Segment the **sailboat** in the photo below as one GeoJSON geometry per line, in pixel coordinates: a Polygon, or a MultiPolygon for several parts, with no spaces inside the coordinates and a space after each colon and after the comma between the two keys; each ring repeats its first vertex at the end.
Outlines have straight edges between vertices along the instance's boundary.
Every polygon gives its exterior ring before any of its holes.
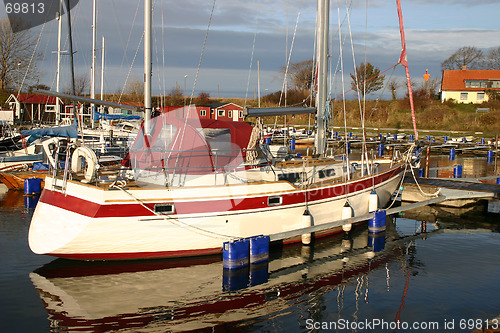
{"type": "Polygon", "coordinates": [[[68,261],[57,259],[37,269],[28,276],[38,291],[54,327],[63,327],[70,331],[76,328],[98,330],[110,325],[115,329],[155,330],[162,331],[183,331],[206,330],[215,325],[234,322],[289,311],[295,301],[311,294],[324,293],[348,284],[355,285],[361,279],[368,279],[369,274],[400,258],[404,250],[401,239],[385,243],[385,237],[369,235],[367,230],[359,228],[348,239],[339,234],[334,245],[327,239],[307,248],[292,246],[273,254],[268,263],[252,266],[244,272],[235,273],[224,269],[218,255],[176,260],[130,261],[109,263],[68,261]],[[189,283],[184,282],[189,275],[189,283]]]}
{"type": "MultiPolygon", "coordinates": [[[[112,260],[181,257],[221,253],[224,242],[260,235],[285,234],[282,243],[300,242],[309,243],[308,236],[317,237],[340,232],[351,227],[349,223],[302,236],[299,231],[306,227],[326,225],[330,222],[367,214],[386,205],[399,185],[412,153],[394,154],[389,158],[355,161],[346,156],[328,156],[326,146],[326,125],[324,121],[326,102],[328,31],[328,0],[318,0],[319,29],[318,38],[318,92],[316,109],[317,129],[314,156],[275,158],[271,155],[267,146],[258,140],[258,130],[245,123],[236,125],[220,121],[197,119],[193,114],[194,108],[185,108],[151,118],[151,0],[145,0],[145,119],[121,169],[112,174],[108,171],[104,175],[97,166],[95,154],[89,147],[81,146],[67,154],[72,157],[63,170],[54,170],[45,180],[45,186],[33,215],[29,232],[29,246],[34,253],[81,260],[112,260]]],[[[264,114],[270,110],[264,110],[257,115],[264,114]]],[[[310,107],[304,112],[313,112],[310,107]]],[[[295,112],[287,108],[284,112],[295,112]]]]}

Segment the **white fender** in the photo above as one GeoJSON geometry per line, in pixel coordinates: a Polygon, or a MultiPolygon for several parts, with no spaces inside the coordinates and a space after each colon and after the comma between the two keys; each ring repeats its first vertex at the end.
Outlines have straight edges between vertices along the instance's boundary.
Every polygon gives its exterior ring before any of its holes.
{"type": "MultiPolygon", "coordinates": [[[[346,202],[342,210],[342,219],[348,219],[354,216],[354,213],[352,207],[346,202]]],[[[352,229],[352,225],[351,223],[347,223],[342,226],[344,232],[348,232],[352,229]]]]}
{"type": "MultiPolygon", "coordinates": [[[[305,210],[303,215],[302,216],[302,221],[303,227],[309,227],[313,225],[313,221],[312,216],[308,210],[305,210]]],[[[304,245],[308,245],[311,243],[312,235],[311,233],[305,233],[307,234],[302,234],[301,237],[302,242],[304,245]]]]}
{"type": "Polygon", "coordinates": [[[95,178],[95,174],[97,169],[98,161],[97,157],[94,151],[87,147],[79,147],[73,152],[71,166],[72,171],[76,173],[81,172],[82,168],[82,158],[84,158],[87,164],[87,169],[84,175],[84,180],[81,182],[87,183],[91,182],[95,178]]]}

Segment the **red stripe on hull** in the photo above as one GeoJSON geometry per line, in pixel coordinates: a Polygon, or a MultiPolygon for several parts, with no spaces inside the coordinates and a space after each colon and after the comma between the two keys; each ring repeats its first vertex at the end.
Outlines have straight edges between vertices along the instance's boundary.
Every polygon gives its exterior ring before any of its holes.
{"type": "MultiPolygon", "coordinates": [[[[86,216],[91,218],[155,216],[153,213],[138,203],[122,204],[106,204],[102,205],[95,203],[70,195],[65,195],[56,191],[44,190],[40,198],[41,202],[86,216]]],[[[290,205],[301,204],[305,202],[305,198],[307,195],[307,202],[312,203],[322,200],[329,199],[369,189],[378,184],[388,180],[401,172],[404,168],[400,167],[375,177],[362,179],[356,182],[346,184],[340,183],[331,186],[327,186],[314,189],[310,189],[305,192],[298,192],[282,194],[282,204],[275,207],[280,209],[290,205]]],[[[227,199],[196,201],[183,202],[181,201],[175,201],[175,213],[171,215],[184,214],[204,214],[222,212],[253,210],[260,210],[269,208],[267,200],[269,196],[264,196],[252,197],[241,199],[227,199]]],[[[155,203],[163,203],[159,202],[145,204],[153,211],[155,203]]]]}
{"type": "Polygon", "coordinates": [[[62,253],[49,253],[48,255],[66,259],[87,260],[119,260],[150,259],[173,258],[198,256],[218,254],[222,252],[222,247],[218,248],[203,249],[189,250],[171,251],[149,252],[125,253],[76,253],[72,254],[62,253]]]}

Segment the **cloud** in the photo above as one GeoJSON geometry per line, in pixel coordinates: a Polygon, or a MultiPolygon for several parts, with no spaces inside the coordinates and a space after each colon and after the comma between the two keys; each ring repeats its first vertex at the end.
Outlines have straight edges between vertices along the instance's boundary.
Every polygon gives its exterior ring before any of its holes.
{"type": "MultiPolygon", "coordinates": [[[[294,35],[295,25],[299,17],[291,63],[313,58],[316,2],[303,0],[278,1],[274,0],[217,0],[214,10],[197,84],[197,91],[208,91],[213,97],[219,89],[220,95],[245,95],[248,86],[256,86],[257,59],[260,61],[262,86],[272,91],[281,89],[280,68],[285,65],[294,35]],[[248,80],[250,66],[252,71],[249,85],[248,80]]],[[[437,3],[433,0],[412,0],[403,2],[408,54],[412,76],[419,78],[428,68],[434,77],[440,76],[440,64],[461,46],[471,46],[486,49],[500,45],[495,17],[500,10],[500,3],[489,0],[478,1],[444,0],[437,3]]],[[[153,17],[154,33],[153,41],[154,83],[157,90],[165,76],[167,92],[177,84],[183,85],[183,77],[188,73],[190,82],[195,77],[212,8],[213,1],[190,0],[180,1],[163,1],[157,0],[153,17]]],[[[401,44],[394,0],[354,1],[350,10],[351,33],[345,18],[346,9],[340,9],[342,25],[344,67],[347,77],[353,66],[350,41],[352,35],[357,65],[366,59],[382,70],[392,67],[399,59],[401,44]]],[[[142,42],[143,3],[135,0],[98,1],[98,49],[101,43],[101,35],[106,38],[106,88],[111,91],[120,90],[128,77],[142,78],[143,49],[142,42]]],[[[84,75],[90,71],[92,8],[91,1],[81,1],[73,12],[76,72],[84,75]]],[[[56,24],[47,25],[39,48],[45,53],[44,69],[46,82],[52,83],[55,71],[57,31],[56,24]]],[[[332,66],[336,69],[339,52],[336,2],[331,2],[331,43],[332,66]]],[[[98,70],[100,70],[100,49],[98,51],[98,70]]],[[[67,58],[64,71],[67,73],[67,58]]]]}

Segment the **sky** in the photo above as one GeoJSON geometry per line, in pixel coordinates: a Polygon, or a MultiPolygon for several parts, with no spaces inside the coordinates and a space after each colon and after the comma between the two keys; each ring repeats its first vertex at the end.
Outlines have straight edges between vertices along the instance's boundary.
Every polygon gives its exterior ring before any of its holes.
{"type": "MultiPolygon", "coordinates": [[[[168,93],[177,86],[188,95],[196,96],[201,92],[207,92],[213,97],[256,98],[258,85],[258,63],[260,68],[260,94],[278,91],[283,87],[283,75],[279,70],[287,64],[307,60],[313,57],[316,10],[316,1],[310,0],[166,0],[153,0],[153,94],[168,93]]],[[[486,51],[500,46],[500,27],[497,16],[500,12],[500,2],[496,0],[401,0],[410,72],[414,85],[421,85],[426,69],[433,79],[441,80],[441,63],[463,46],[473,46],[486,51]]],[[[345,90],[350,88],[350,73],[354,72],[354,63],[358,65],[366,60],[384,72],[397,63],[401,50],[396,4],[396,0],[330,0],[330,65],[333,73],[330,93],[332,97],[342,94],[340,55],[342,55],[345,90]]],[[[144,10],[143,0],[97,0],[97,25],[96,94],[101,90],[101,39],[105,38],[104,93],[122,92],[128,82],[143,81],[143,46],[142,41],[144,10]]],[[[88,76],[90,72],[92,48],[92,0],[80,0],[71,13],[75,56],[75,71],[77,76],[88,76]]],[[[44,56],[39,66],[42,71],[40,82],[55,90],[55,77],[57,62],[57,21],[52,21],[30,30],[36,37],[40,36],[38,49],[44,56]]],[[[386,72],[386,80],[395,79],[404,84],[404,68],[399,66],[386,72]]],[[[63,87],[69,87],[69,56],[63,56],[62,78],[63,87]]],[[[371,94],[368,98],[388,98],[388,89],[371,94]]],[[[67,33],[64,21],[63,36],[67,33]]],[[[397,93],[402,97],[402,90],[397,93]]]]}

